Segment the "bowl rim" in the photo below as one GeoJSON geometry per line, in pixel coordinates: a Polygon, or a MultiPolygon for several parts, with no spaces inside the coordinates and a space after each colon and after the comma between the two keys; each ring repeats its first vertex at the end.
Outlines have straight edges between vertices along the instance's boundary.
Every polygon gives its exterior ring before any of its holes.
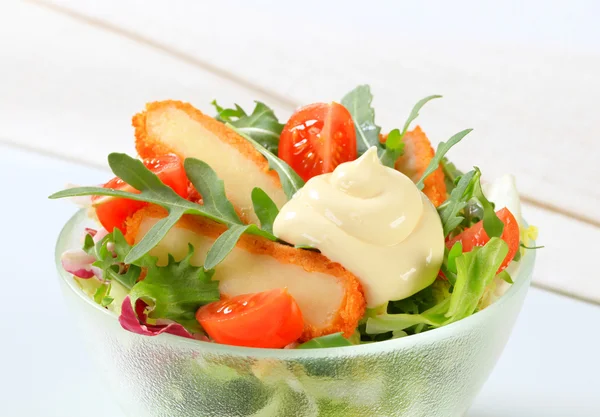
{"type": "MultiPolygon", "coordinates": [[[[519,268],[511,286],[506,292],[486,308],[458,321],[442,327],[406,337],[365,344],[339,347],[316,349],[280,349],[244,347],[221,344],[186,338],[166,333],[155,336],[144,336],[129,332],[133,335],[170,342],[196,349],[201,346],[208,352],[240,356],[263,357],[285,359],[348,356],[370,355],[430,343],[434,340],[450,338],[469,328],[493,315],[518,294],[528,290],[535,263],[536,254],[534,250],[528,250],[521,258],[519,268]]],[[[80,209],[67,221],[60,231],[55,247],[55,261],[59,277],[66,284],[73,296],[81,298],[89,306],[118,322],[118,316],[113,312],[95,303],[76,283],[74,277],[63,269],[60,259],[62,254],[60,250],[62,242],[73,237],[71,232],[78,231],[77,227],[89,219],[86,209],[80,209]]]]}

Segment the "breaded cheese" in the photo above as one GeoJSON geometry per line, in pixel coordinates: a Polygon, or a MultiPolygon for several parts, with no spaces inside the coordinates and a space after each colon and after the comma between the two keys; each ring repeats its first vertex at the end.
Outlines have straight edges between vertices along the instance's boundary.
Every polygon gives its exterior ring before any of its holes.
{"type": "Polygon", "coordinates": [[[279,208],[288,200],[282,188],[277,173],[269,168],[267,160],[250,143],[227,126],[186,103],[168,100],[159,102],[147,103],[145,111],[134,115],[132,122],[135,129],[136,147],[138,154],[143,158],[151,158],[170,153],[175,153],[183,159],[191,157],[204,161],[215,170],[220,179],[224,181],[226,193],[245,223],[258,223],[252,206],[251,195],[253,187],[260,187],[270,196],[279,208]]]}
{"type": "MultiPolygon", "coordinates": [[[[218,280],[222,296],[228,297],[286,287],[300,307],[305,321],[304,330],[300,340],[304,341],[327,334],[342,332],[347,337],[352,335],[365,311],[365,300],[360,282],[355,276],[338,263],[333,262],[318,252],[299,249],[245,233],[230,254],[216,267],[213,279],[218,280]]],[[[150,253],[159,258],[159,264],[166,264],[169,253],[178,261],[188,254],[188,244],[193,244],[195,251],[190,263],[197,266],[203,265],[207,251],[226,227],[202,217],[185,215],[165,237],[150,253]]],[[[131,243],[138,242],[159,219],[165,216],[165,210],[156,206],[150,206],[140,210],[128,219],[126,239],[131,243]]]]}

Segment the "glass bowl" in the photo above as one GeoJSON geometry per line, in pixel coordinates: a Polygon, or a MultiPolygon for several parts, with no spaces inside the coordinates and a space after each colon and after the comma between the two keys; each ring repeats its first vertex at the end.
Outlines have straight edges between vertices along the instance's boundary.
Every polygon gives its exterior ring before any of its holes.
{"type": "Polygon", "coordinates": [[[84,226],[95,227],[87,218],[84,211],[80,211],[66,224],[59,237],[56,249],[56,256],[61,285],[66,302],[93,359],[128,417],[195,417],[282,416],[286,417],[341,416],[404,416],[448,417],[464,415],[492,370],[507,341],[528,289],[535,260],[535,251],[528,251],[522,258],[515,282],[503,296],[489,307],[467,318],[444,327],[408,337],[358,346],[307,350],[284,350],[244,348],[198,341],[165,334],[153,337],[141,336],[122,329],[115,314],[95,304],[60,266],[60,255],[64,250],[79,247],[84,226]]]}

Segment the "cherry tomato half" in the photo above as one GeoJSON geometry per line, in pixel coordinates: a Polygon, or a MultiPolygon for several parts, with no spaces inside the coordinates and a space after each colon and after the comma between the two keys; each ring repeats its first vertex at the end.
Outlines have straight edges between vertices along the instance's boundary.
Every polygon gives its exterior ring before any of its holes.
{"type": "MultiPolygon", "coordinates": [[[[92,196],[92,203],[95,208],[98,219],[104,228],[110,232],[117,228],[125,232],[125,220],[134,213],[148,204],[148,203],[128,199],[105,196],[92,196]]],[[[161,181],[170,187],[178,194],[185,198],[188,194],[188,182],[182,162],[180,158],[172,153],[155,158],[149,158],[143,160],[144,165],[161,179],[161,181]]],[[[139,192],[116,176],[102,187],[137,193],[139,192]]]]}
{"type": "Polygon", "coordinates": [[[357,156],[356,133],[352,117],[346,108],[341,104],[333,102],[329,104],[323,103],[316,103],[300,108],[292,115],[281,133],[278,156],[285,161],[306,181],[312,177],[321,174],[331,172],[341,163],[354,160],[357,156]]]}
{"type": "MultiPolygon", "coordinates": [[[[507,255],[496,273],[498,273],[505,269],[512,260],[519,249],[520,241],[520,236],[518,223],[513,215],[507,208],[503,208],[496,213],[499,218],[504,224],[504,228],[501,237],[507,244],[509,249],[507,255]]],[[[480,221],[446,242],[446,246],[450,249],[458,241],[462,242],[463,252],[470,252],[476,246],[484,246],[490,239],[483,227],[483,221],[480,221]]]]}
{"type": "Polygon", "coordinates": [[[303,319],[302,314],[296,302],[286,289],[276,289],[252,294],[246,294],[210,303],[200,308],[196,314],[196,318],[210,337],[218,343],[250,347],[273,348],[281,348],[297,340],[303,332],[303,319]]]}

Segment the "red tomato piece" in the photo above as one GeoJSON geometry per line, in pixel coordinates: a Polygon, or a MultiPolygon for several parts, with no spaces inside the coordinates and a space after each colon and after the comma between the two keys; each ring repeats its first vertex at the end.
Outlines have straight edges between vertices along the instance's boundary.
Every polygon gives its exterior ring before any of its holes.
{"type": "Polygon", "coordinates": [[[240,346],[267,348],[281,348],[295,341],[301,336],[304,325],[302,314],[296,302],[286,289],[276,289],[252,294],[246,294],[210,303],[200,308],[196,314],[196,318],[210,337],[218,343],[240,346]]]}
{"type": "Polygon", "coordinates": [[[357,156],[356,133],[352,117],[346,108],[341,104],[333,102],[329,103],[316,103],[300,108],[292,115],[281,133],[279,147],[278,156],[285,161],[306,181],[316,175],[331,172],[341,163],[354,160],[357,156]]]}
{"type": "MultiPolygon", "coordinates": [[[[92,203],[95,208],[98,219],[104,228],[110,232],[117,228],[125,233],[125,220],[134,213],[148,204],[148,203],[128,199],[105,196],[92,196],[92,203]]],[[[188,180],[181,159],[176,155],[172,154],[168,154],[160,157],[144,159],[143,162],[146,167],[160,178],[162,182],[173,189],[176,193],[185,198],[188,196],[188,180]]],[[[139,192],[116,176],[102,187],[137,193],[139,192]]]]}
{"type": "MultiPolygon", "coordinates": [[[[509,249],[507,255],[497,272],[498,273],[505,269],[512,260],[519,249],[520,243],[520,235],[518,223],[513,215],[507,208],[503,208],[496,213],[499,218],[504,224],[504,228],[501,237],[507,244],[509,249]]],[[[446,242],[446,246],[450,249],[458,241],[462,242],[463,252],[470,252],[476,246],[484,246],[490,239],[483,227],[483,221],[480,221],[446,242]]]]}

